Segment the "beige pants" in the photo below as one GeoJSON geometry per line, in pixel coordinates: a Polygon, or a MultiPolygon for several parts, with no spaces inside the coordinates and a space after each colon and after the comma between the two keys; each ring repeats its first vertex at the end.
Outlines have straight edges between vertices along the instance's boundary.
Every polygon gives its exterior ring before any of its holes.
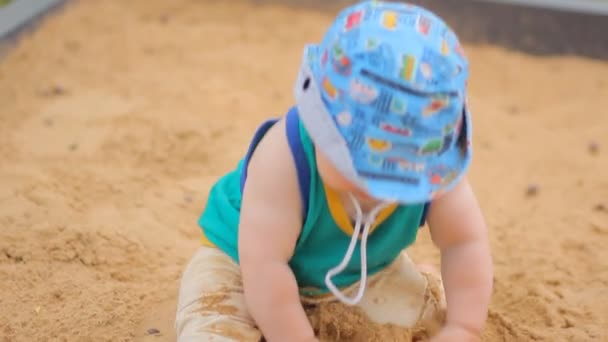
{"type": "MultiPolygon", "coordinates": [[[[192,258],[182,277],[176,316],[176,333],[178,342],[203,341],[261,341],[262,335],[246,308],[239,266],[228,256],[216,248],[210,247],[201,247],[192,258]]],[[[370,277],[365,295],[358,306],[372,321],[380,324],[389,323],[408,328],[425,319],[430,318],[444,305],[443,295],[430,295],[426,277],[418,270],[406,254],[403,254],[388,268],[370,277]]],[[[336,301],[332,295],[321,297],[302,297],[303,304],[312,305],[327,301],[336,301]]],[[[342,291],[349,296],[356,292],[358,283],[342,291]]]]}

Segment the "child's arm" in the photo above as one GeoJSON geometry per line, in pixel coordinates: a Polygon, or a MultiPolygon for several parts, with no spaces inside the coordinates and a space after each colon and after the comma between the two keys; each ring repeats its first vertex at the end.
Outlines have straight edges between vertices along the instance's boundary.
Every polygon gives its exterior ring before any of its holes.
{"type": "Polygon", "coordinates": [[[474,194],[466,178],[450,192],[432,202],[428,220],[432,238],[434,242],[441,250],[442,275],[446,293],[447,305],[447,321],[446,326],[437,337],[435,341],[473,341],[479,339],[486,320],[492,290],[493,274],[491,255],[485,222],[474,194]]]}
{"type": "Polygon", "coordinates": [[[283,119],[271,129],[257,147],[248,167],[248,175],[243,194],[239,231],[239,256],[243,279],[245,298],[249,311],[268,341],[315,341],[314,333],[301,304],[296,279],[288,264],[294,250],[302,225],[302,206],[300,198],[296,171],[285,135],[285,124],[283,119]]]}

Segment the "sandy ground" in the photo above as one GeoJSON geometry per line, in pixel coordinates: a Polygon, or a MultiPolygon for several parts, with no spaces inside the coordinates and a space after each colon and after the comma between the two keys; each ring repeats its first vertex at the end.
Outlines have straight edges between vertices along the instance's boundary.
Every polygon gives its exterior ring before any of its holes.
{"type": "MultiPolygon", "coordinates": [[[[250,135],[262,119],[283,113],[291,104],[291,88],[300,60],[302,44],[318,39],[331,16],[317,12],[231,2],[231,8],[211,2],[143,0],[131,1],[79,1],[45,21],[40,30],[22,40],[0,60],[0,341],[171,341],[175,299],[180,272],[198,244],[199,232],[196,223],[210,185],[221,173],[232,167],[245,151],[250,135]]],[[[471,177],[489,222],[496,267],[496,286],[486,335],[486,341],[607,341],[608,319],[608,117],[608,63],[568,57],[537,58],[484,46],[467,46],[472,63],[471,103],[474,113],[475,159],[471,177]]],[[[424,230],[412,253],[419,261],[437,261],[437,255],[424,230]]]]}

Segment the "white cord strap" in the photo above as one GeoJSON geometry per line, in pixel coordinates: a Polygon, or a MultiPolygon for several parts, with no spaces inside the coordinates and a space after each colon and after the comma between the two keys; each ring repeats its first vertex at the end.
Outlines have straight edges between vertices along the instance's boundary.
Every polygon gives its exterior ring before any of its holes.
{"type": "Polygon", "coordinates": [[[367,276],[367,241],[370,229],[380,211],[391,203],[383,202],[376,206],[369,214],[364,217],[361,207],[358,201],[350,192],[349,196],[356,210],[356,216],[354,230],[347,250],[340,264],[329,270],[325,278],[325,283],[329,290],[342,302],[348,305],[355,305],[359,303],[363,297],[366,288],[367,276]],[[340,291],[330,279],[340,273],[345,269],[352,258],[361,230],[361,226],[364,219],[364,225],[361,237],[361,247],[360,251],[361,257],[361,275],[358,290],[355,297],[350,298],[340,291]]]}

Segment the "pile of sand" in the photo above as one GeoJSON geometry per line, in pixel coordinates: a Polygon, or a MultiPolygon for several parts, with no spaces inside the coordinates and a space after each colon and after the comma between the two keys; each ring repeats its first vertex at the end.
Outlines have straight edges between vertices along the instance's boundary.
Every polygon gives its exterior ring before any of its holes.
{"type": "MultiPolygon", "coordinates": [[[[199,233],[196,223],[209,187],[218,175],[234,166],[245,150],[250,136],[263,118],[282,114],[291,104],[291,89],[300,60],[303,43],[317,41],[331,16],[316,12],[241,3],[148,0],[134,1],[75,1],[8,52],[0,62],[0,341],[171,341],[175,300],[180,272],[198,244],[199,233]]],[[[472,63],[471,97],[475,134],[475,159],[471,177],[488,220],[496,265],[496,286],[486,336],[486,341],[606,341],[608,298],[608,157],[608,64],[575,58],[537,58],[488,47],[467,47],[472,63]]],[[[411,252],[416,260],[434,262],[438,258],[425,230],[411,252]]],[[[397,339],[398,332],[383,331],[385,340],[397,339]]]]}

